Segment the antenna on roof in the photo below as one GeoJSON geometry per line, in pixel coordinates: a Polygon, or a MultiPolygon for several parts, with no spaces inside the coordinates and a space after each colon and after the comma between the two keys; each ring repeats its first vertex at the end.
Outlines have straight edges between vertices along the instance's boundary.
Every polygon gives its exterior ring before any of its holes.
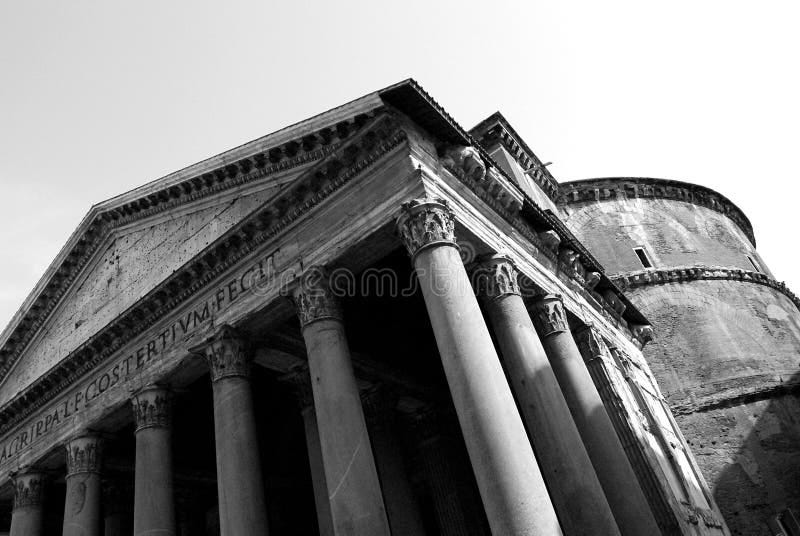
{"type": "Polygon", "coordinates": [[[548,163],[540,164],[535,164],[526,170],[525,171],[524,173],[527,174],[534,172],[538,170],[543,169],[552,164],[552,162],[546,162],[548,163]]]}

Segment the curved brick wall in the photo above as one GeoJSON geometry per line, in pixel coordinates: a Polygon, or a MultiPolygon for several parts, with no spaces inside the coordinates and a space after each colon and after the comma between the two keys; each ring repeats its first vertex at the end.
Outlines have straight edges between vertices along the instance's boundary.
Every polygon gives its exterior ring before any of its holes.
{"type": "Polygon", "coordinates": [[[725,215],[712,209],[685,201],[669,199],[616,197],[606,200],[572,203],[562,206],[567,225],[598,259],[609,273],[625,272],[644,268],[632,248],[644,246],[655,268],[698,265],[722,266],[747,270],[754,269],[747,258],[749,254],[768,275],[768,270],[743,230],[725,215]]]}
{"type": "Polygon", "coordinates": [[[621,178],[580,181],[563,185],[559,205],[567,225],[601,263],[614,280],[654,327],[655,338],[643,351],[691,447],[733,535],[772,535],[768,524],[788,508],[800,515],[800,314],[798,298],[774,279],[756,251],[752,230],[746,216],[727,199],[711,190],[675,181],[621,178]],[[632,248],[644,246],[654,268],[645,270],[632,248]],[[748,255],[760,266],[762,273],[756,273],[748,255]]]}

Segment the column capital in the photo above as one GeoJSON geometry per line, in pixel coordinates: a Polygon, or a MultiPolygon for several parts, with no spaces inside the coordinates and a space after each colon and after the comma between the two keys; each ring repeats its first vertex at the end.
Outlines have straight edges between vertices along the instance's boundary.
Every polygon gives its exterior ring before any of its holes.
{"type": "Polygon", "coordinates": [[[535,299],[531,307],[532,319],[534,325],[540,337],[543,338],[553,334],[569,331],[568,321],[561,296],[556,294],[548,294],[535,299]]]}
{"type": "Polygon", "coordinates": [[[14,510],[21,508],[41,506],[44,496],[44,490],[46,479],[45,473],[31,472],[17,474],[13,476],[14,493],[13,506],[14,510]]]}
{"type": "Polygon", "coordinates": [[[507,256],[499,254],[481,258],[473,273],[473,283],[477,295],[483,300],[491,301],[507,295],[521,295],[518,280],[518,273],[512,260],[507,256]]]}
{"type": "Polygon", "coordinates": [[[610,357],[610,352],[604,340],[593,325],[589,324],[578,328],[574,333],[575,341],[582,356],[585,362],[589,362],[597,358],[610,357]]]}
{"type": "Polygon", "coordinates": [[[290,386],[294,395],[296,401],[301,411],[314,406],[313,394],[308,364],[305,363],[294,367],[286,374],[279,378],[290,386]]]}
{"type": "Polygon", "coordinates": [[[237,377],[249,378],[251,362],[244,343],[239,334],[234,328],[228,325],[223,325],[217,333],[206,341],[203,345],[193,348],[192,352],[202,355],[206,358],[209,368],[212,382],[216,382],[224,378],[237,377]]]}
{"type": "Polygon", "coordinates": [[[146,428],[156,427],[159,428],[169,428],[171,424],[172,404],[171,393],[167,388],[155,385],[146,387],[133,395],[131,399],[136,423],[136,432],[146,428]]]}
{"type": "Polygon", "coordinates": [[[402,241],[412,259],[421,251],[426,248],[438,245],[443,245],[457,247],[454,229],[455,217],[447,201],[441,198],[426,198],[414,199],[402,205],[402,212],[397,221],[397,228],[402,241]]]}
{"type": "Polygon", "coordinates": [[[294,301],[302,328],[318,320],[329,319],[343,321],[343,316],[338,300],[331,291],[327,274],[322,267],[313,267],[302,276],[300,283],[294,292],[294,301]]]}
{"type": "Polygon", "coordinates": [[[89,434],[74,438],[68,441],[65,446],[66,450],[67,472],[66,476],[69,476],[81,473],[100,473],[102,464],[103,441],[99,436],[89,434]]]}

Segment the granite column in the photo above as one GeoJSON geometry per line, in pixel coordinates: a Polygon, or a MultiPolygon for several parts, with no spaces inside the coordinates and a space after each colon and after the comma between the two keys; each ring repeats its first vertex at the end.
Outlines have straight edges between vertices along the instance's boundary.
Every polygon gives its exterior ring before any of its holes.
{"type": "Polygon", "coordinates": [[[420,285],[462,431],[490,526],[495,534],[512,535],[545,535],[562,534],[559,524],[521,418],[460,256],[455,240],[453,214],[444,200],[426,198],[405,204],[398,225],[401,237],[411,257],[420,285]]]}
{"type": "Polygon", "coordinates": [[[101,470],[102,458],[102,439],[92,435],[86,435],[68,441],[66,445],[67,456],[66,493],[63,526],[63,536],[99,536],[101,532],[101,514],[102,492],[101,470]]]}
{"type": "Polygon", "coordinates": [[[32,472],[18,474],[13,477],[14,493],[12,516],[10,531],[10,536],[41,536],[43,532],[44,519],[43,504],[46,479],[45,474],[32,472]]]}
{"type": "Polygon", "coordinates": [[[134,394],[132,401],[136,422],[135,438],[136,442],[134,490],[134,536],[174,536],[176,532],[176,523],[173,492],[173,464],[171,418],[171,394],[167,389],[156,386],[149,386],[134,394]]]}
{"type": "Polygon", "coordinates": [[[328,493],[335,534],[339,536],[388,536],[390,532],[375,463],[345,334],[341,310],[329,287],[327,278],[321,269],[312,268],[303,278],[294,295],[308,356],[309,368],[328,493]]]}
{"type": "Polygon", "coordinates": [[[222,536],[259,536],[268,534],[268,522],[250,379],[250,360],[242,341],[230,326],[224,326],[202,348],[210,369],[213,394],[216,458],[220,527],[222,536]]]}
{"type": "Polygon", "coordinates": [[[552,367],[615,517],[618,527],[624,536],[638,536],[644,534],[660,534],[660,530],[621,443],[570,331],[561,296],[548,295],[537,298],[533,303],[532,312],[533,322],[541,338],[552,367]]]}

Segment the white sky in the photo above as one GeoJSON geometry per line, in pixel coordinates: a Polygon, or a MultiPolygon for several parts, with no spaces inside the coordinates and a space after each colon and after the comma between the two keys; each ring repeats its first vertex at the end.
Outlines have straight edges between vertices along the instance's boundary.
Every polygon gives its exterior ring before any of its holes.
{"type": "Polygon", "coordinates": [[[153,2],[4,0],[0,9],[0,328],[7,323],[91,205],[207,157],[410,76],[415,78],[467,129],[499,108],[559,180],[604,176],[650,176],[685,180],[714,188],[738,204],[752,220],[762,256],[778,278],[800,293],[794,215],[799,211],[796,163],[800,121],[800,76],[798,68],[800,5],[796,2],[685,1],[433,2],[241,2],[153,2]]]}

